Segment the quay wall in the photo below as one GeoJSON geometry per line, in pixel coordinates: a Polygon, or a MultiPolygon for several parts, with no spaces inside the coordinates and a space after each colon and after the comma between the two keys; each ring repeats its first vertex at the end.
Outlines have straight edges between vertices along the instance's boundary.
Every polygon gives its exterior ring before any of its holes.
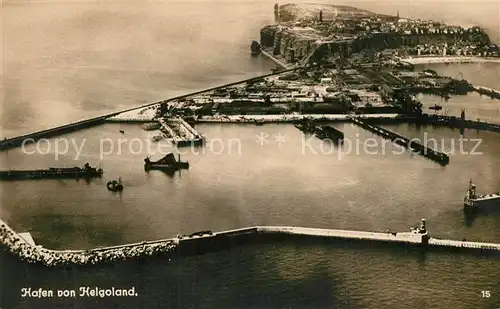
{"type": "Polygon", "coordinates": [[[178,118],[179,121],[181,125],[185,127],[187,131],[189,131],[192,135],[196,137],[197,136],[201,136],[201,133],[199,132],[195,129],[188,123],[183,119],[182,118],[178,118]]]}

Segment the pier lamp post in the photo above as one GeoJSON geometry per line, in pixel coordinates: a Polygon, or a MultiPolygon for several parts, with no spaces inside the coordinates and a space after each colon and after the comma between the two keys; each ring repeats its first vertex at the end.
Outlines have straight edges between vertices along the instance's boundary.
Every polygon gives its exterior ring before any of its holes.
{"type": "Polygon", "coordinates": [[[420,227],[420,231],[421,233],[425,233],[427,231],[426,228],[426,219],[422,218],[421,221],[420,227]]]}

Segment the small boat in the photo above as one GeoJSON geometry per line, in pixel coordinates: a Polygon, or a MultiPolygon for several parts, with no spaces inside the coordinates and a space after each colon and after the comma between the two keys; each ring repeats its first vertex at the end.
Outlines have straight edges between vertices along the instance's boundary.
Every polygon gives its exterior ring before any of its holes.
{"type": "Polygon", "coordinates": [[[160,135],[156,135],[158,136],[154,136],[150,139],[154,142],[157,142],[163,139],[164,138],[160,135]]]}
{"type": "Polygon", "coordinates": [[[123,130],[119,130],[120,133],[124,134],[125,132],[123,130]]]}
{"type": "Polygon", "coordinates": [[[442,106],[436,104],[433,106],[429,107],[429,109],[437,111],[442,110],[442,106]]]}
{"type": "Polygon", "coordinates": [[[154,123],[147,123],[142,125],[141,128],[147,131],[153,130],[157,130],[161,128],[161,124],[156,122],[152,122],[154,123]]]}
{"type": "Polygon", "coordinates": [[[121,182],[121,178],[119,178],[118,181],[116,180],[109,181],[107,184],[107,189],[114,192],[121,191],[123,190],[123,186],[121,182]]]}

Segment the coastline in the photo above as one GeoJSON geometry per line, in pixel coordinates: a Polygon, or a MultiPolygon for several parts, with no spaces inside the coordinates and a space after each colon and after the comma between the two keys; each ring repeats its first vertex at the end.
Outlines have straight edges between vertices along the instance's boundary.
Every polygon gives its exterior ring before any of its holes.
{"type": "Polygon", "coordinates": [[[500,63],[500,58],[493,57],[461,56],[446,56],[442,57],[436,56],[421,56],[417,57],[413,57],[401,58],[399,61],[409,63],[414,65],[425,64],[437,64],[441,63],[446,64],[471,63],[500,63]]]}

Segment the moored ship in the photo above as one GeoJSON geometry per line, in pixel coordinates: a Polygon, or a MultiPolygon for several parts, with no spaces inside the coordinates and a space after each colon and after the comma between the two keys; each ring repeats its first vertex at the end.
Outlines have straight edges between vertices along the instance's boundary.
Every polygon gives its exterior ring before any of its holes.
{"type": "Polygon", "coordinates": [[[181,169],[188,169],[189,167],[189,163],[187,162],[182,162],[180,159],[180,155],[179,153],[178,160],[176,160],[174,155],[172,154],[174,153],[170,153],[161,159],[157,161],[151,161],[149,157],[144,158],[145,164],[144,166],[145,170],[151,170],[155,169],[158,170],[175,171],[181,169]]]}
{"type": "Polygon", "coordinates": [[[344,133],[331,126],[318,126],[316,129],[316,136],[321,139],[329,139],[334,142],[339,143],[343,143],[344,137],[344,133]]]}
{"type": "Polygon", "coordinates": [[[157,130],[161,128],[161,126],[160,124],[156,122],[151,122],[153,123],[147,123],[142,125],[141,128],[144,130],[148,131],[153,130],[157,130]]]}
{"type": "Polygon", "coordinates": [[[94,168],[89,165],[89,163],[85,163],[83,168],[78,167],[64,168],[51,168],[43,170],[18,170],[0,171],[0,180],[15,180],[30,179],[59,178],[84,178],[101,177],[104,171],[100,168],[94,168]]]}
{"type": "Polygon", "coordinates": [[[159,135],[155,135],[157,136],[154,136],[150,139],[154,142],[158,142],[162,140],[163,138],[163,136],[159,135]]]}
{"type": "Polygon", "coordinates": [[[495,210],[500,211],[500,192],[489,194],[477,195],[476,191],[476,187],[471,180],[469,184],[469,188],[466,195],[464,199],[464,211],[469,212],[482,211],[495,210]]]}

